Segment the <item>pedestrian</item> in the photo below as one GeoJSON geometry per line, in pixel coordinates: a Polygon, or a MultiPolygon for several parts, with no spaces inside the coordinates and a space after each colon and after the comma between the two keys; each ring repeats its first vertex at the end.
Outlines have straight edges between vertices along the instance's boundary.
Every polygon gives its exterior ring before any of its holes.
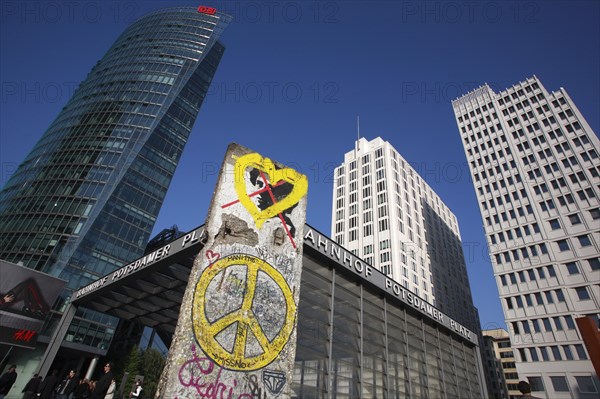
{"type": "Polygon", "coordinates": [[[84,378],[85,379],[81,379],[79,384],[76,388],[74,392],[74,398],[77,399],[86,399],[90,397],[91,393],[88,379],[84,378]]]}
{"type": "Polygon", "coordinates": [[[25,386],[22,391],[24,394],[22,399],[32,399],[36,398],[39,392],[42,381],[40,376],[38,374],[34,374],[34,375],[30,380],[25,386]]]}
{"type": "Polygon", "coordinates": [[[90,380],[88,384],[89,386],[89,398],[91,398],[96,387],[96,381],[94,380],[90,380]]]}
{"type": "Polygon", "coordinates": [[[114,378],[113,378],[110,385],[106,395],[104,399],[113,399],[116,389],[116,382],[114,378]]]}
{"type": "Polygon", "coordinates": [[[521,398],[538,399],[542,399],[533,395],[532,397],[530,384],[526,381],[520,381],[517,386],[519,390],[522,394],[520,397],[521,398]]]}
{"type": "Polygon", "coordinates": [[[58,370],[54,369],[49,376],[44,379],[40,388],[39,397],[41,399],[52,399],[54,395],[56,387],[58,383],[58,370]]]}
{"type": "Polygon", "coordinates": [[[56,390],[57,394],[57,399],[68,399],[77,386],[76,374],[75,370],[70,370],[65,379],[61,383],[56,390]]]}
{"type": "Polygon", "coordinates": [[[114,377],[112,372],[113,364],[112,362],[107,362],[104,367],[104,374],[96,383],[91,398],[94,399],[104,399],[108,391],[112,381],[114,377]]]}
{"type": "Polygon", "coordinates": [[[141,393],[143,388],[142,388],[141,384],[141,380],[137,379],[139,380],[136,380],[135,386],[133,387],[129,397],[132,398],[141,398],[141,393]]]}
{"type": "Polygon", "coordinates": [[[12,387],[17,378],[18,374],[16,372],[16,365],[12,365],[7,369],[9,370],[0,377],[0,399],[4,399],[12,387]]]}

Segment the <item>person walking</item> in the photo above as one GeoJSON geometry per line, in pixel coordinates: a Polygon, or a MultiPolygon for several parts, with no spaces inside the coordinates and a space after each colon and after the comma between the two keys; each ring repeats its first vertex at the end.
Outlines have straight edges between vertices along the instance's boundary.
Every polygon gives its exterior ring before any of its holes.
{"type": "Polygon", "coordinates": [[[44,379],[40,388],[39,397],[41,399],[52,399],[54,395],[56,386],[58,382],[58,370],[54,369],[49,376],[44,379]]]}
{"type": "Polygon", "coordinates": [[[0,399],[4,399],[12,387],[17,378],[18,374],[16,372],[16,365],[12,365],[7,369],[9,370],[0,377],[0,399]]]}
{"type": "Polygon", "coordinates": [[[74,393],[74,399],[86,399],[90,397],[91,395],[89,380],[84,378],[85,379],[81,379],[79,384],[75,390],[74,393]]]}
{"type": "Polygon", "coordinates": [[[135,386],[133,387],[129,397],[132,398],[139,398],[143,397],[141,395],[143,389],[141,385],[141,380],[137,379],[139,380],[136,380],[135,386]]]}
{"type": "Polygon", "coordinates": [[[37,374],[34,374],[34,375],[30,380],[25,386],[22,391],[24,394],[22,399],[32,399],[37,398],[37,395],[39,392],[42,381],[41,377],[37,374]]]}
{"type": "Polygon", "coordinates": [[[76,374],[75,370],[70,370],[65,379],[61,383],[56,390],[57,394],[57,399],[68,399],[77,386],[76,374]]]}
{"type": "Polygon", "coordinates": [[[104,399],[109,389],[111,382],[114,378],[112,370],[113,366],[113,362],[107,362],[104,367],[104,374],[96,383],[91,398],[94,399],[104,399]]]}
{"type": "Polygon", "coordinates": [[[113,399],[116,389],[116,382],[114,378],[113,378],[110,385],[106,395],[104,399],[113,399]]]}

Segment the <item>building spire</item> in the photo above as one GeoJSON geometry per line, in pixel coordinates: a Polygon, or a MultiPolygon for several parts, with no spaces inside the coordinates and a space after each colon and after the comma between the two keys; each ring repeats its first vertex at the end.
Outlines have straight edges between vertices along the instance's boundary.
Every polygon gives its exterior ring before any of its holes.
{"type": "Polygon", "coordinates": [[[360,138],[360,126],[359,117],[357,114],[357,135],[356,148],[357,152],[360,148],[359,142],[360,138]]]}

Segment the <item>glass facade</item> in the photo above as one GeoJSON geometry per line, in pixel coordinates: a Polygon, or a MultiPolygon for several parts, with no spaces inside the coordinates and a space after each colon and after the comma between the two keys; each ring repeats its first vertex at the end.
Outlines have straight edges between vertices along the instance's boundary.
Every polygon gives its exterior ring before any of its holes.
{"type": "Polygon", "coordinates": [[[460,338],[417,314],[408,310],[398,301],[348,275],[328,266],[305,252],[304,256],[299,306],[296,363],[292,388],[296,398],[479,398],[483,395],[479,374],[477,346],[460,338]]]}
{"type": "MultiPolygon", "coordinates": [[[[142,255],[174,172],[224,50],[218,39],[231,17],[218,13],[211,15],[201,13],[194,7],[166,9],[148,14],[127,28],[92,70],[0,193],[0,258],[51,274],[69,282],[55,308],[58,312],[74,290],[142,255]]],[[[117,319],[81,310],[66,336],[68,340],[103,350],[107,348],[117,319]]],[[[45,334],[50,333],[59,316],[56,312],[47,320],[45,334]]]]}

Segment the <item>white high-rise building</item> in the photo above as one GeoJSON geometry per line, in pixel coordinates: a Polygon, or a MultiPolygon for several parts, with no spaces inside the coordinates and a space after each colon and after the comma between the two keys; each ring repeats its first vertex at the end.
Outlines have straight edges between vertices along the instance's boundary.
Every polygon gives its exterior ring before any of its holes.
{"type": "Polygon", "coordinates": [[[332,235],[336,241],[431,304],[475,331],[479,331],[478,319],[473,305],[457,220],[455,216],[431,188],[390,144],[379,137],[369,141],[361,137],[355,144],[355,149],[345,154],[343,165],[336,168],[333,194],[332,235]]]}
{"type": "Polygon", "coordinates": [[[516,359],[519,378],[528,378],[536,395],[554,399],[565,398],[598,398],[600,384],[575,322],[576,317],[589,316],[597,321],[600,310],[600,207],[600,181],[599,140],[564,89],[549,93],[537,78],[533,77],[497,94],[485,85],[452,102],[454,111],[474,183],[503,309],[516,359]]]}

